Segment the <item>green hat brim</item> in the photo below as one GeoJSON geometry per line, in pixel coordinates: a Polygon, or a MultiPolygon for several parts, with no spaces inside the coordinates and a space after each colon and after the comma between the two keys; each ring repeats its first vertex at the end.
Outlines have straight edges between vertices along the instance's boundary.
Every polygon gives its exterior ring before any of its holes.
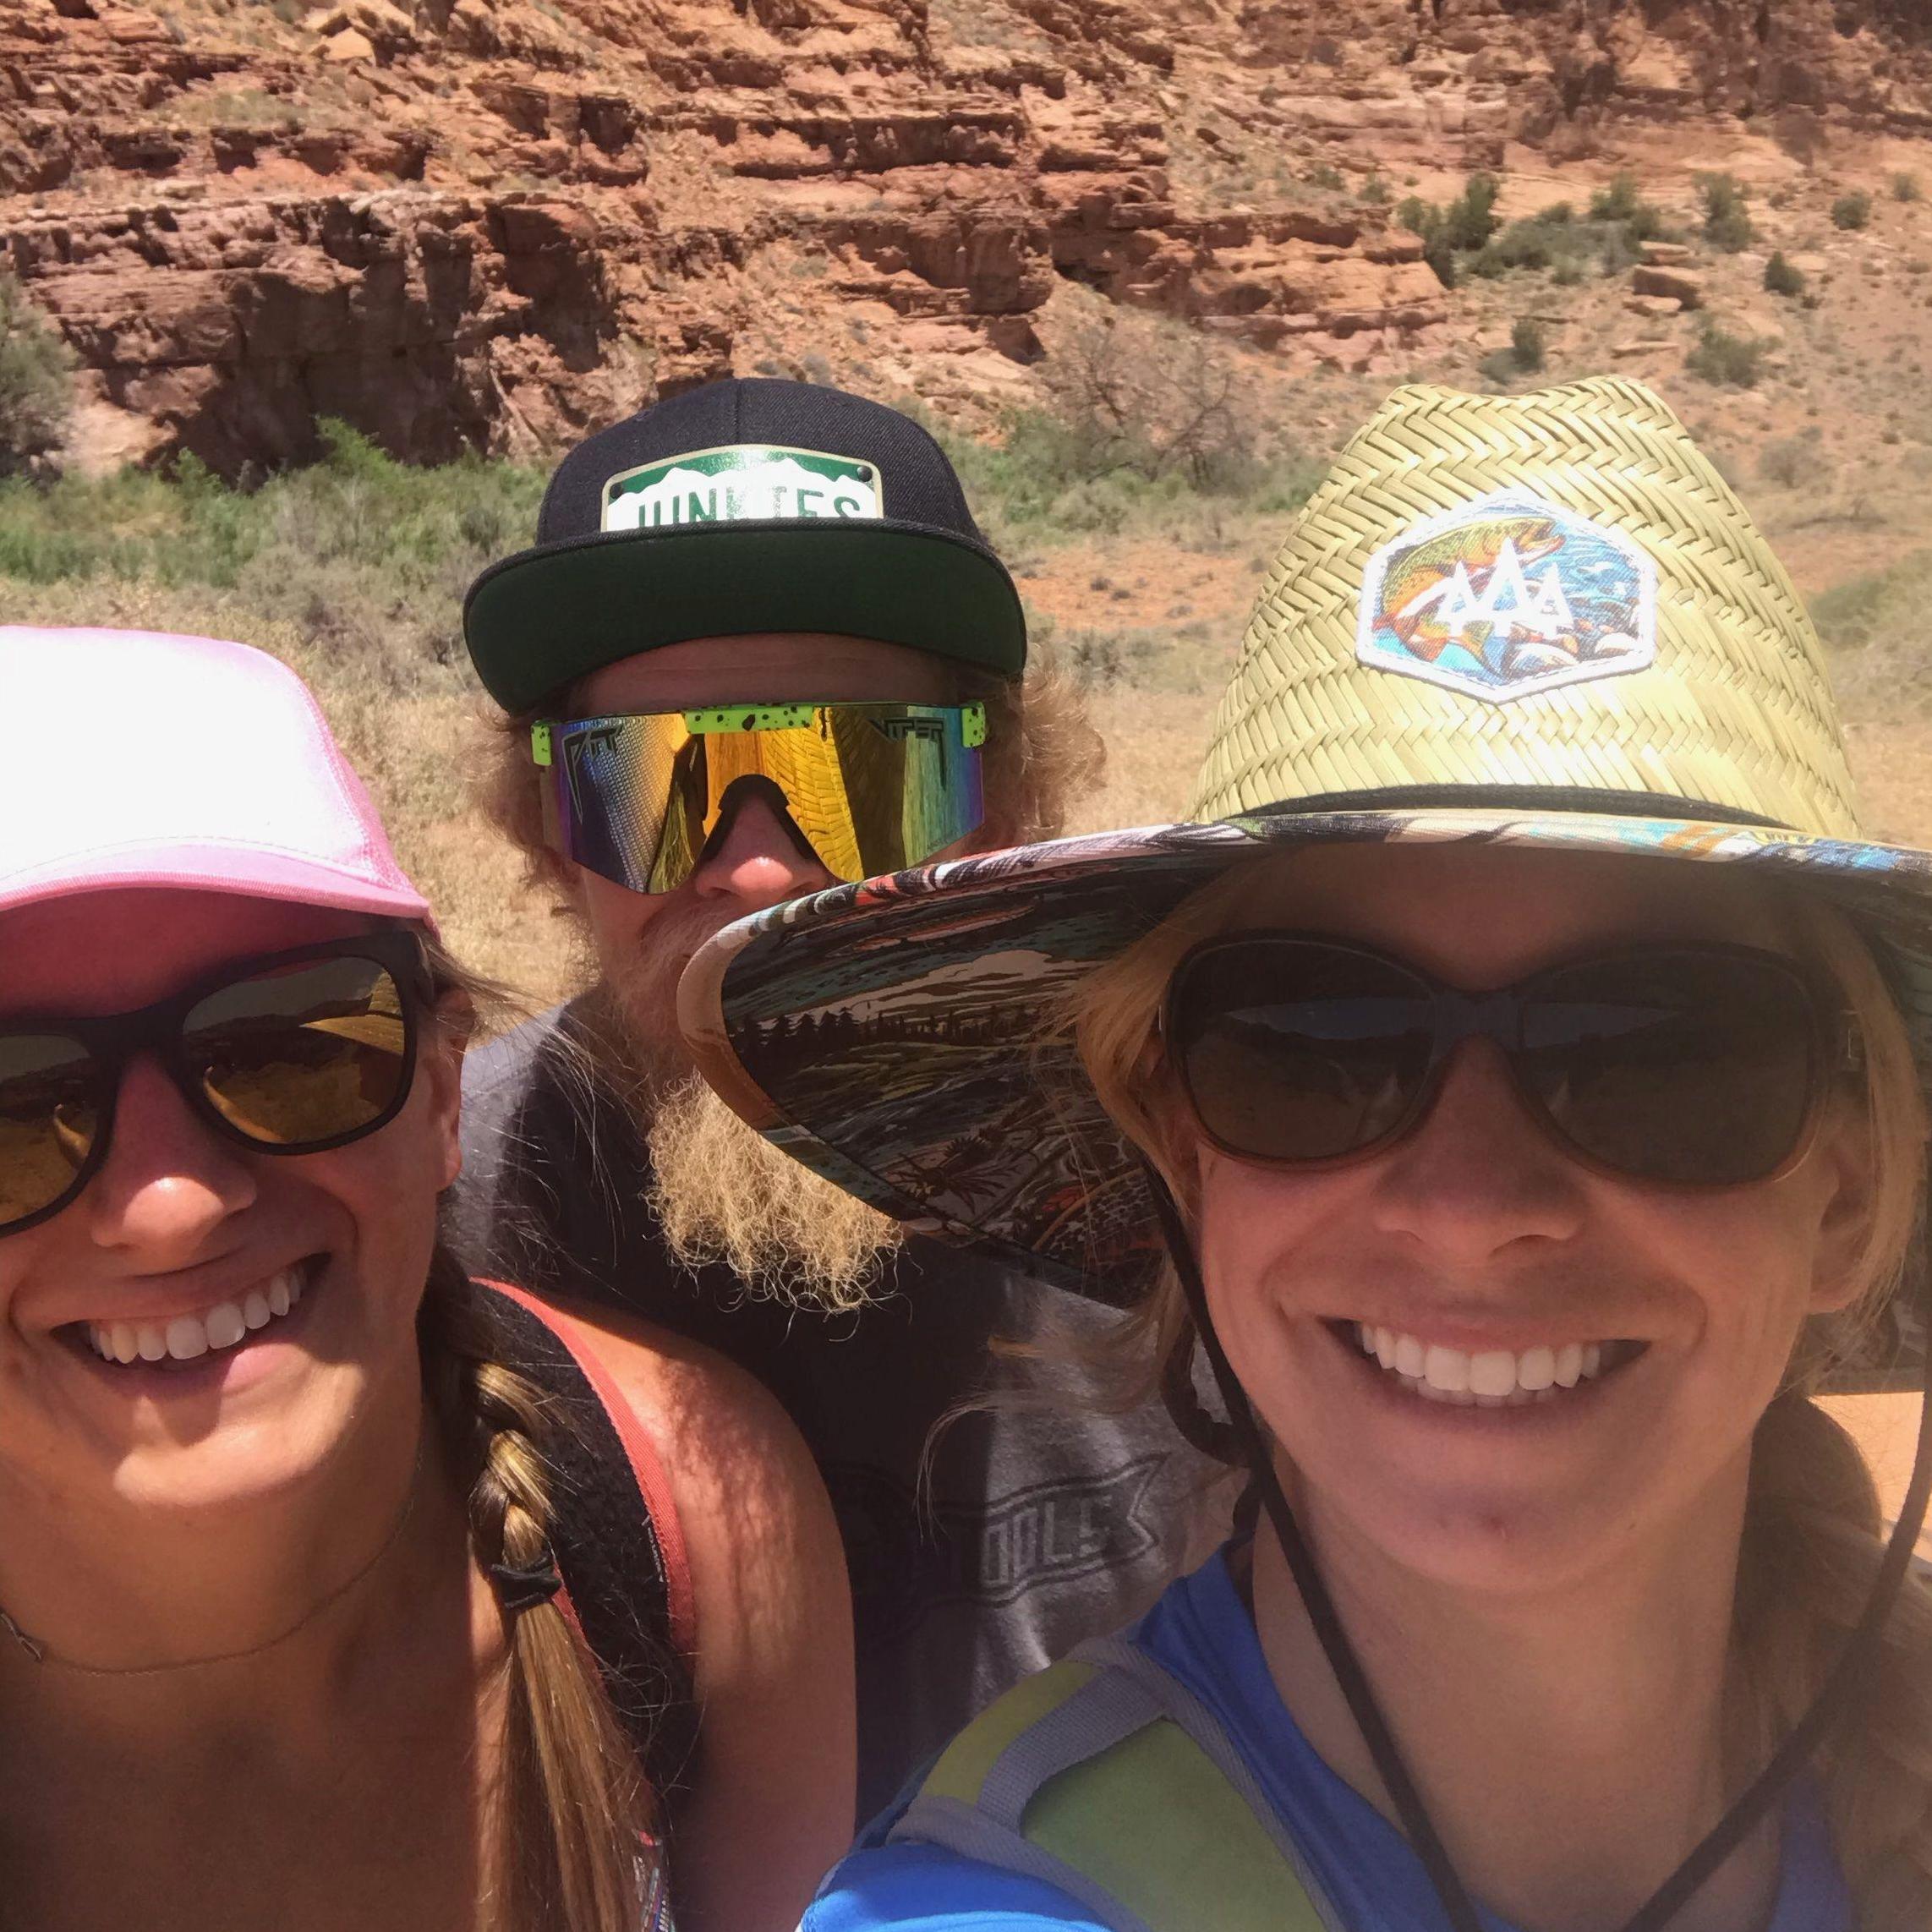
{"type": "Polygon", "coordinates": [[[784,520],[611,533],[535,547],[504,560],[476,579],[464,604],[464,634],[479,678],[493,698],[511,713],[527,711],[577,679],[621,659],[693,638],[760,632],[829,632],[902,644],[1003,676],[1017,676],[1026,667],[1026,635],[1021,601],[1009,574],[991,551],[948,533],[889,521],[810,522],[784,520]]]}
{"type": "MultiPolygon", "coordinates": [[[[1765,824],[1493,807],[1271,812],[1208,824],[1167,825],[1053,841],[845,885],[757,914],[725,928],[696,954],[679,987],[679,1020],[703,1075],[752,1126],[826,1179],[922,1232],[975,1246],[1043,1279],[1105,1300],[1130,1300],[1164,1251],[1136,1155],[1101,1108],[1064,1029],[1053,1029],[1086,979],[1150,932],[1187,896],[1259,851],[1317,845],[1466,841],[1578,853],[1733,864],[1827,896],[1853,919],[1874,948],[1903,1011],[1922,1075],[1932,1070],[1932,855],[1913,849],[1808,835],[1765,824]]],[[[1916,1387],[1925,1342],[1903,1295],[1832,1382],[1837,1390],[1916,1387]]]]}

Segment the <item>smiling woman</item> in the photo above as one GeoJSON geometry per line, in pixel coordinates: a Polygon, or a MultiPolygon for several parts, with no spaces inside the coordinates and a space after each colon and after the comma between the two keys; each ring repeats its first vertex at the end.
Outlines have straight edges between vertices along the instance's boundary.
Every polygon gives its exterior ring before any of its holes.
{"type": "Polygon", "coordinates": [[[983,1715],[820,1893],[808,1932],[960,1925],[1145,1932],[1918,1932],[1932,1918],[1932,1604],[1906,1574],[1932,1453],[1889,1535],[1856,1451],[1812,1398],[1825,1388],[1924,1387],[1926,1273],[1918,1253],[1932,1048],[1932,859],[1862,840],[1815,635],[1743,508],[1660,402],[1636,386],[1602,380],[1517,399],[1399,391],[1349,445],[1289,534],[1262,593],[1201,777],[1195,824],[1037,846],[850,888],[725,930],[698,955],[680,988],[681,1018],[708,1078],[791,1152],[887,1211],[1124,1303],[1182,1431],[1248,1468],[1252,1524],[1120,1639],[1083,1647],[983,1715]],[[1201,1351],[1219,1401],[1196,1393],[1201,1351]]]}
{"type": "Polygon", "coordinates": [[[439,1197],[457,1175],[459,1065],[484,988],[452,962],[307,692],[276,662],[235,644],[125,633],[0,631],[0,698],[10,716],[36,720],[0,776],[0,1795],[1,1924],[47,1928],[389,1927],[617,1932],[669,1927],[783,1928],[847,1831],[853,1774],[848,1612],[835,1533],[808,1459],[768,1399],[718,1362],[638,1324],[587,1319],[465,1276],[438,1243],[439,1197]],[[736,1853],[747,1818],[764,1834],[755,1868],[736,1853]]]}

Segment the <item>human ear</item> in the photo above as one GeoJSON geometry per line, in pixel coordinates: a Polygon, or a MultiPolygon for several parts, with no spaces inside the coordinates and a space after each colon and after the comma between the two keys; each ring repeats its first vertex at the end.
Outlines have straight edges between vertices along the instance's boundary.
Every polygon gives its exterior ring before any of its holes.
{"type": "Polygon", "coordinates": [[[440,996],[419,1050],[418,1078],[423,1081],[430,1099],[429,1127],[437,1147],[441,1189],[453,1185],[462,1171],[460,1130],[462,1066],[475,1024],[475,1012],[467,995],[454,988],[440,996]]]}
{"type": "Polygon", "coordinates": [[[1850,1305],[1864,1286],[1861,1266],[1867,1251],[1879,1206],[1879,1182],[1872,1120],[1862,1097],[1838,1095],[1831,1099],[1808,1165],[1818,1167],[1821,1196],[1814,1255],[1809,1309],[1813,1314],[1837,1314],[1850,1305]]]}

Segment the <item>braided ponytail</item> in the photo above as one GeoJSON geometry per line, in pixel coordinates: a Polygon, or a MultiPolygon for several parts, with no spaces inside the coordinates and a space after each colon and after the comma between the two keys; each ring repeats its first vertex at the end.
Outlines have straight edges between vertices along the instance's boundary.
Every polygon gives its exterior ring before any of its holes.
{"type": "MultiPolygon", "coordinates": [[[[651,1823],[650,1798],[631,1745],[614,1716],[593,1658],[557,1602],[548,1600],[517,1612],[511,1625],[509,1716],[495,1876],[487,1922],[495,1932],[637,1932],[652,1875],[643,1835],[651,1823]]],[[[493,1323],[461,1267],[440,1247],[432,1263],[419,1324],[426,1388],[456,1467],[468,1476],[471,1541],[480,1563],[527,1570],[549,1557],[550,1500],[540,1448],[545,1428],[544,1397],[529,1382],[502,1365],[493,1323]]]]}

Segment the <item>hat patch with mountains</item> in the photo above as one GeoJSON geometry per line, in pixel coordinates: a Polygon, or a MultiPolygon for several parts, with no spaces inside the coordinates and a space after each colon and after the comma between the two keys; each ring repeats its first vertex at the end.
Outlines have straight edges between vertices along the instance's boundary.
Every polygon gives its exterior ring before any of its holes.
{"type": "Polygon", "coordinates": [[[763,445],[733,445],[675,456],[613,475],[604,487],[601,525],[605,532],[668,528],[705,523],[822,518],[879,520],[884,517],[883,482],[876,464],[823,452],[763,445]]]}
{"type": "Polygon", "coordinates": [[[1641,670],[1655,661],[1656,573],[1647,552],[1615,529],[1520,490],[1503,490],[1463,505],[1410,528],[1374,553],[1364,575],[1355,656],[1366,666],[1426,681],[1491,703],[1503,703],[1558,687],[1641,670]]]}

